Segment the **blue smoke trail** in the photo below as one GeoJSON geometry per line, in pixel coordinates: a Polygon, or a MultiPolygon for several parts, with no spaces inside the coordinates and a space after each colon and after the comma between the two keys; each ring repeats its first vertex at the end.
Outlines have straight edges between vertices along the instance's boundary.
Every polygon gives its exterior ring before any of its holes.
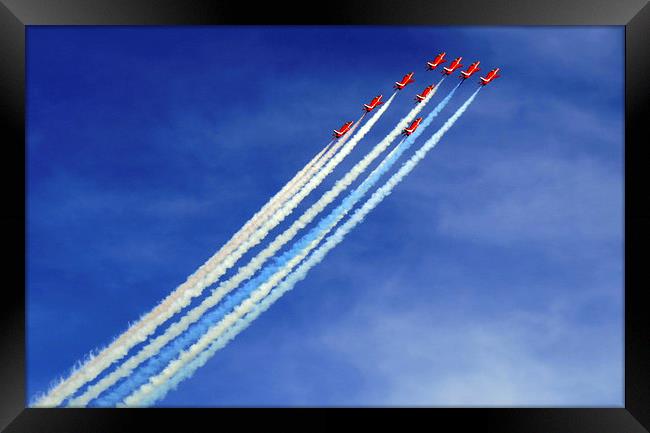
{"type": "Polygon", "coordinates": [[[113,406],[136,389],[164,367],[181,351],[190,344],[197,340],[214,324],[245,299],[261,284],[286,265],[290,260],[304,249],[324,231],[329,231],[379,180],[397,161],[402,154],[410,148],[412,144],[426,128],[445,107],[453,96],[460,85],[456,85],[449,93],[432,111],[422,122],[414,133],[404,139],[357,188],[346,197],[338,207],[325,217],[320,220],[317,225],[300,239],[287,251],[275,259],[272,264],[265,266],[256,277],[250,280],[235,293],[227,297],[221,305],[205,315],[185,333],[172,342],[124,381],[103,397],[98,399],[92,406],[113,406]]]}
{"type": "Polygon", "coordinates": [[[199,355],[186,365],[166,382],[140,401],[141,406],[151,405],[155,401],[164,397],[168,391],[172,390],[182,381],[192,376],[195,371],[202,366],[213,356],[215,352],[223,347],[245,329],[261,314],[286,292],[292,289],[299,282],[305,278],[310,269],[322,261],[328,252],[341,242],[350,231],[357,225],[386,197],[391,193],[395,186],[409,174],[426,155],[430,150],[434,148],[443,136],[466,110],[476,97],[481,88],[479,87],[445,124],[382,186],[353,214],[351,218],[347,221],[279,285],[264,298],[249,312],[241,318],[199,355]]]}

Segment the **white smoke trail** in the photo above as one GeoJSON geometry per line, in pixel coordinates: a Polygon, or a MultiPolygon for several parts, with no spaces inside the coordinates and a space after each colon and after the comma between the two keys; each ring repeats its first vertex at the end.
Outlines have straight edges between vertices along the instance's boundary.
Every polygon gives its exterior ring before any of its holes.
{"type": "Polygon", "coordinates": [[[175,307],[184,296],[188,303],[191,298],[198,295],[203,288],[209,285],[205,281],[207,274],[221,260],[242,244],[246,236],[261,226],[283,204],[297,191],[307,183],[319,169],[331,159],[352,134],[359,121],[348,134],[340,140],[333,140],[326,146],[277,193],[216,253],[152,310],[143,316],[110,344],[103,349],[95,356],[89,356],[87,360],[73,371],[67,379],[60,381],[48,391],[46,395],[38,397],[32,406],[37,407],[47,407],[59,405],[86,383],[92,380],[114,362],[125,356],[132,347],[146,339],[162,323],[179,310],[175,307]],[[188,298],[188,290],[194,290],[188,298]]]}
{"type": "MultiPolygon", "coordinates": [[[[261,258],[266,259],[276,252],[279,248],[291,239],[301,227],[303,227],[310,221],[355,180],[380,153],[384,151],[426,104],[435,93],[437,86],[421,104],[412,109],[406,117],[400,121],[393,131],[381,142],[359,163],[343,178],[338,181],[332,190],[328,191],[321,199],[298,220],[294,222],[295,230],[289,229],[275,240],[267,249],[270,254],[266,257],[260,254],[261,258]],[[305,222],[300,221],[306,216],[305,222]],[[279,240],[283,242],[274,245],[279,240]],[[291,236],[284,237],[285,233],[291,236]],[[327,198],[326,202],[320,202],[327,198]]],[[[267,281],[260,286],[269,290],[290,272],[295,265],[293,258],[287,265],[282,268],[267,281]]],[[[232,316],[228,316],[213,328],[198,341],[206,341],[203,339],[214,339],[232,324],[232,316]]],[[[171,377],[172,373],[166,375],[165,371],[173,372],[176,367],[173,360],[157,377],[163,382],[167,378],[171,377]]],[[[134,400],[130,397],[141,393],[147,394],[145,390],[151,388],[146,384],[124,401],[128,404],[133,401],[138,401],[136,396],[134,400]]],[[[256,262],[257,257],[248,264],[256,266],[250,270],[254,273],[261,267],[263,261],[256,262]]],[[[339,218],[334,220],[332,225],[320,234],[319,240],[346,214],[342,213],[339,218]]],[[[200,351],[206,346],[196,344],[187,349],[187,352],[200,351]]],[[[308,253],[311,249],[309,247],[301,252],[301,256],[308,253]]],[[[196,320],[200,319],[200,314],[193,314],[196,320]]],[[[232,285],[227,288],[231,290],[237,286],[232,285]]],[[[202,315],[207,309],[207,307],[201,311],[202,315]]],[[[314,248],[317,244],[310,243],[314,248]]],[[[225,295],[225,291],[218,299],[225,295]]],[[[242,304],[246,305],[248,300],[242,304]]]]}
{"type": "Polygon", "coordinates": [[[142,406],[149,405],[161,398],[183,380],[189,377],[221,348],[242,331],[286,292],[290,290],[300,281],[305,278],[310,269],[322,261],[328,252],[341,242],[350,231],[356,226],[385,198],[390,194],[397,184],[403,180],[441,139],[466,110],[476,97],[481,88],[480,86],[468,99],[422,147],[381,187],[342,225],[304,262],[284,281],[273,292],[271,283],[261,285],[253,294],[194,344],[173,361],[160,373],[124,400],[124,406],[142,406]]]}
{"type": "Polygon", "coordinates": [[[277,225],[298,206],[303,199],[322,182],[351,151],[376,122],[393,100],[395,93],[387,103],[365,124],[361,128],[357,134],[352,135],[360,122],[357,122],[344,138],[337,141],[321,159],[315,162],[314,167],[325,165],[311,177],[305,185],[291,196],[288,202],[270,217],[256,230],[249,230],[248,237],[228,255],[219,254],[221,262],[208,265],[212,268],[207,274],[203,272],[202,279],[195,281],[194,286],[188,288],[186,284],[178,288],[153,310],[157,313],[150,313],[138,323],[139,327],[128,331],[119,338],[119,345],[111,344],[112,350],[105,354],[100,361],[96,358],[85,366],[85,371],[70,378],[62,389],[54,395],[50,394],[36,403],[35,406],[51,406],[59,404],[86,383],[92,380],[115,361],[125,356],[130,348],[145,340],[156,330],[158,326],[188,305],[194,297],[199,296],[204,288],[218,280],[244,254],[258,243],[277,225]],[[342,147],[348,137],[353,137],[342,147]]]}
{"type": "MultiPolygon", "coordinates": [[[[215,305],[225,294],[245,279],[252,275],[250,270],[253,266],[249,265],[240,269],[239,273],[229,280],[219,286],[219,290],[213,290],[213,294],[173,324],[163,333],[147,344],[136,354],[129,358],[115,370],[90,387],[81,395],[73,399],[67,404],[71,407],[79,407],[87,405],[90,401],[114,384],[119,379],[127,376],[140,364],[159,350],[167,343],[180,334],[209,308],[215,305]]],[[[341,147],[337,142],[327,154],[333,155],[341,147]]],[[[261,253],[268,257],[267,249],[261,253]]],[[[345,140],[340,140],[340,144],[344,144],[345,140]]],[[[354,131],[354,127],[350,131],[351,135],[354,131]]],[[[256,263],[261,255],[258,254],[256,263]]],[[[326,154],[323,159],[327,158],[326,154]]]]}
{"type": "MultiPolygon", "coordinates": [[[[287,229],[279,235],[266,247],[253,258],[246,265],[239,268],[237,273],[227,281],[223,282],[205,299],[168,328],[165,332],[154,339],[115,370],[89,388],[84,394],[70,402],[70,406],[84,406],[115,383],[121,378],[128,376],[135,368],[147,359],[154,355],[169,342],[185,331],[193,323],[200,319],[204,313],[219,302],[222,298],[256,273],[266,261],[295,236],[300,230],[306,226],[361,174],[391,143],[401,132],[410,121],[426,104],[427,99],[407,115],[388,136],[384,139],[342,178],[338,180],[330,190],[324,194],[287,229]]],[[[393,98],[392,96],[381,109],[385,110],[377,113],[372,120],[378,119],[391,103],[393,98]]],[[[429,98],[434,95],[431,91],[429,98]]]]}
{"type": "MultiPolygon", "coordinates": [[[[168,343],[188,329],[190,325],[203,318],[205,312],[217,304],[227,293],[235,288],[244,281],[244,277],[249,278],[260,268],[263,263],[261,259],[271,257],[283,244],[275,242],[263,251],[246,266],[241,268],[238,274],[230,280],[222,284],[207,298],[198,306],[193,309],[172,325],[162,334],[143,347],[140,352],[128,359],[115,370],[92,386],[82,395],[68,404],[74,407],[84,406],[123,377],[127,376],[132,373],[134,369],[148,358],[157,354],[168,343]]],[[[276,238],[281,240],[285,243],[291,239],[288,235],[295,235],[299,227],[305,224],[298,224],[276,238]]],[[[297,264],[292,260],[287,262],[287,267],[282,271],[284,276],[297,264]]],[[[320,237],[325,236],[345,214],[341,214],[320,237]]],[[[397,147],[385,158],[389,159],[397,147]]],[[[279,274],[271,275],[271,278],[277,279],[279,274]]],[[[257,277],[248,284],[261,278],[257,277]]],[[[318,242],[309,244],[315,246],[318,242]]],[[[165,351],[171,350],[165,347],[165,351]]],[[[265,281],[262,277],[260,282],[265,281]]]]}

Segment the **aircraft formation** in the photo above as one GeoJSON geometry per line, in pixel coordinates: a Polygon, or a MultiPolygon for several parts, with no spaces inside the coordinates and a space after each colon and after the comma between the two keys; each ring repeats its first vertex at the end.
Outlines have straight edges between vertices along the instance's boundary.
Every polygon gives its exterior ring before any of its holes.
{"type": "MultiPolygon", "coordinates": [[[[445,51],[436,56],[433,60],[426,62],[426,71],[434,70],[443,63],[447,62],[445,51]]],[[[464,81],[480,70],[480,61],[476,61],[468,66],[466,70],[460,72],[459,78],[464,81]]],[[[443,67],[441,73],[448,76],[465,65],[461,65],[462,57],[456,57],[447,67],[443,67]]],[[[486,86],[499,77],[500,68],[496,68],[489,71],[485,77],[480,77],[479,85],[486,86]]],[[[397,90],[401,90],[414,81],[414,72],[409,72],[399,81],[395,81],[394,88],[397,90]]],[[[363,104],[363,109],[367,114],[384,102],[382,100],[383,95],[380,94],[375,97],[367,104],[363,104]]],[[[333,130],[333,137],[340,138],[349,132],[354,122],[349,120],[337,130],[333,130]]],[[[416,103],[422,102],[429,94],[434,89],[435,85],[430,85],[424,89],[421,93],[415,96],[416,103]]],[[[417,128],[422,120],[422,118],[417,118],[409,127],[404,129],[403,134],[408,135],[412,134],[417,128]]]]}
{"type": "Polygon", "coordinates": [[[330,175],[371,129],[390,106],[401,90],[414,81],[414,73],[410,72],[394,83],[395,91],[384,101],[381,93],[362,106],[363,112],[358,120],[346,122],[333,132],[333,139],[301,169],[212,256],[171,293],[106,347],[85,361],[34,401],[34,405],[43,407],[62,406],[76,407],[149,406],[162,398],[201,367],[285,293],[292,289],[315,266],[399,184],[436,145],[473,102],[482,88],[498,78],[499,67],[480,78],[479,86],[427,140],[420,140],[418,149],[398,168],[393,169],[403,155],[429,127],[464,82],[480,70],[478,60],[463,70],[460,56],[444,67],[446,53],[440,53],[434,60],[426,62],[426,70],[438,70],[443,74],[436,84],[428,86],[415,96],[415,103],[396,125],[306,210],[271,241],[265,240],[272,230],[285,219],[289,219],[298,205],[330,175]],[[419,117],[444,80],[458,70],[460,79],[426,116],[419,117]],[[251,248],[261,243],[265,246],[245,265],[238,264],[251,248]],[[393,147],[358,185],[352,185],[391,146],[393,147]],[[345,194],[335,207],[331,205],[340,194],[345,194]],[[236,272],[224,278],[225,274],[236,265],[236,272]],[[300,237],[294,240],[302,229],[307,229],[300,237]],[[389,177],[382,185],[382,176],[389,177]],[[329,209],[325,217],[318,216],[329,209]]]}

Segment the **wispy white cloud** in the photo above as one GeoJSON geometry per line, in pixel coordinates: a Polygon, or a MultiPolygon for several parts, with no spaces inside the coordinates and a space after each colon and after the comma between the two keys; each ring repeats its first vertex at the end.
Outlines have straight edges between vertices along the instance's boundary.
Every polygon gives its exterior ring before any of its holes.
{"type": "MultiPolygon", "coordinates": [[[[326,349],[356,367],[365,380],[357,395],[350,395],[345,404],[449,406],[515,406],[622,405],[623,389],[623,348],[620,338],[622,323],[576,323],[572,316],[576,309],[588,304],[589,299],[550,303],[535,311],[505,308],[498,317],[479,314],[480,307],[471,301],[440,304],[434,299],[408,302],[408,307],[399,311],[382,302],[363,303],[340,317],[331,328],[322,328],[320,339],[326,349]]],[[[379,293],[401,290],[398,284],[389,283],[377,288],[379,293]]]]}
{"type": "Polygon", "coordinates": [[[453,200],[453,191],[442,203],[440,210],[439,231],[444,234],[499,244],[526,243],[536,243],[552,241],[567,243],[605,241],[622,241],[622,180],[621,175],[590,159],[567,160],[541,156],[536,158],[501,159],[482,168],[478,174],[457,186],[456,191],[463,190],[463,200],[453,200]],[[488,197],[479,195],[484,188],[496,192],[488,197]]]}

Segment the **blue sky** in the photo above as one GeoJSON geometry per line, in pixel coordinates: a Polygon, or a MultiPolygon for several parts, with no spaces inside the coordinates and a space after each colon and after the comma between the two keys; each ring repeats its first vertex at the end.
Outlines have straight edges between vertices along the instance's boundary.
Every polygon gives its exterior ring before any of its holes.
{"type": "MultiPolygon", "coordinates": [[[[389,96],[393,81],[414,70],[416,83],[406,88],[368,136],[325,182],[295,211],[299,215],[386,134],[413,105],[412,97],[440,76],[424,70],[425,62],[443,50],[452,58],[463,55],[463,65],[481,59],[482,72],[501,66],[502,77],[483,91],[462,118],[412,174],[302,282],[159,405],[164,406],[316,405],[535,406],[623,405],[623,27],[152,27],[32,27],[28,28],[27,100],[27,369],[28,399],[43,391],[89,351],[107,343],[172,290],[212,254],[328,141],[332,129],[360,115],[361,105],[379,93],[389,96]]],[[[414,147],[423,143],[476,86],[468,82],[414,147]]],[[[448,78],[436,100],[453,86],[448,78]]],[[[270,235],[287,228],[289,218],[270,235]]]]}

